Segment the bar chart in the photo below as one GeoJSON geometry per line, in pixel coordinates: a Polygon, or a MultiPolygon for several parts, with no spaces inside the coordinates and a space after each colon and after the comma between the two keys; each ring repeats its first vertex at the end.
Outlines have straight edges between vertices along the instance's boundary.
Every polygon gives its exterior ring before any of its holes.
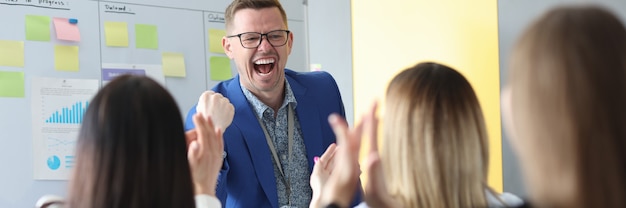
{"type": "Polygon", "coordinates": [[[78,124],[82,123],[83,117],[86,110],[90,102],[77,102],[69,107],[65,107],[56,111],[49,116],[45,121],[45,123],[49,123],[70,124],[78,124]]]}

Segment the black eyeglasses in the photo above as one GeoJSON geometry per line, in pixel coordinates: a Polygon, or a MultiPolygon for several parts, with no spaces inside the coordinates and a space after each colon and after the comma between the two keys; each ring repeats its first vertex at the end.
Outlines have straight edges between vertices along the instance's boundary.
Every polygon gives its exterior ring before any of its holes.
{"type": "Polygon", "coordinates": [[[275,30],[267,33],[250,32],[242,33],[234,35],[226,36],[228,38],[239,37],[242,47],[250,49],[257,48],[261,43],[264,35],[267,40],[273,47],[277,47],[285,45],[287,42],[290,31],[288,30],[275,30]]]}

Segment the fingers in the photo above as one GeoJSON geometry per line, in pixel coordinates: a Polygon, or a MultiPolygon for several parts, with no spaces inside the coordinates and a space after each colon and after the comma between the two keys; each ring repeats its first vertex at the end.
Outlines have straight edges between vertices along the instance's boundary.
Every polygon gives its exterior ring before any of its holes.
{"type": "Polygon", "coordinates": [[[342,117],[337,114],[331,114],[328,119],[331,127],[336,136],[337,144],[337,145],[341,145],[346,142],[348,130],[348,126],[346,121],[342,117]]]}
{"type": "MultiPolygon", "coordinates": [[[[318,159],[323,162],[323,168],[326,169],[327,169],[332,162],[335,154],[337,145],[334,143],[332,143],[326,150],[323,155],[318,159]]],[[[330,167],[332,167],[331,165],[330,167]]]]}
{"type": "Polygon", "coordinates": [[[211,91],[205,91],[200,97],[198,103],[196,107],[196,111],[202,114],[205,118],[212,117],[213,124],[223,130],[227,128],[232,122],[234,115],[234,106],[230,103],[229,99],[223,96],[222,94],[211,91]]]}
{"type": "MultiPolygon", "coordinates": [[[[370,153],[367,158],[366,160],[366,164],[367,168],[369,174],[368,181],[372,182],[379,178],[377,177],[382,177],[381,172],[382,174],[382,170],[380,158],[378,154],[379,153],[370,153]]],[[[369,183],[367,184],[371,184],[375,185],[375,183],[369,183]]]]}
{"type": "Polygon", "coordinates": [[[197,134],[196,129],[191,129],[193,130],[190,130],[186,132],[185,133],[187,147],[189,148],[190,143],[195,140],[197,139],[197,134]]]}
{"type": "Polygon", "coordinates": [[[208,131],[211,129],[208,125],[208,122],[210,122],[210,119],[204,119],[202,115],[200,113],[196,113],[193,117],[194,124],[195,124],[199,139],[196,140],[199,142],[199,145],[204,146],[207,142],[205,141],[209,135],[208,131]]]}
{"type": "Polygon", "coordinates": [[[199,157],[200,151],[199,153],[199,148],[197,142],[198,141],[192,141],[188,146],[188,159],[191,164],[192,162],[192,165],[195,165],[196,159],[197,158],[199,157]]]}
{"type": "Polygon", "coordinates": [[[364,128],[367,135],[369,139],[369,145],[370,147],[369,152],[378,152],[378,143],[377,139],[378,133],[378,118],[376,115],[377,108],[379,103],[375,100],[372,106],[366,115],[364,119],[364,128]]]}

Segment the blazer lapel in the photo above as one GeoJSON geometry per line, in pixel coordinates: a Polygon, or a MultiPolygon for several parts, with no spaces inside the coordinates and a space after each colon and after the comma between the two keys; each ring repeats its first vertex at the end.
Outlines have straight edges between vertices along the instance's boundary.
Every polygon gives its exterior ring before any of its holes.
{"type": "Polygon", "coordinates": [[[229,86],[229,98],[235,109],[235,115],[232,124],[237,125],[242,134],[248,150],[250,154],[252,163],[258,180],[268,200],[273,207],[278,207],[278,200],[276,183],[276,179],[274,172],[272,160],[270,156],[271,154],[262,129],[256,116],[249,104],[243,93],[238,79],[229,86]]]}
{"type": "Polygon", "coordinates": [[[306,96],[307,88],[303,86],[298,82],[287,75],[286,77],[297,101],[296,111],[307,153],[307,155],[309,170],[311,173],[313,166],[313,157],[318,156],[323,150],[322,136],[321,129],[321,122],[325,122],[327,118],[320,118],[319,110],[316,104],[321,101],[312,99],[306,96]]]}

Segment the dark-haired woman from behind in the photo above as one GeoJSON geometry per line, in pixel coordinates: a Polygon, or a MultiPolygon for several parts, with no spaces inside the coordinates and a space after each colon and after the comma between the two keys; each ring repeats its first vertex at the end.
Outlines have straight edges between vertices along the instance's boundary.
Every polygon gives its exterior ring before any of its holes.
{"type": "MultiPolygon", "coordinates": [[[[68,198],[62,206],[71,208],[158,207],[222,207],[215,195],[215,189],[219,170],[222,165],[223,142],[222,137],[223,129],[215,128],[210,118],[199,113],[193,117],[197,128],[185,133],[179,108],[171,95],[161,85],[147,77],[124,75],[115,79],[102,88],[93,99],[85,114],[78,139],[76,153],[77,162],[70,182],[68,198]]],[[[227,99],[215,99],[207,105],[221,106],[223,115],[232,115],[233,107],[227,99]]]]}

